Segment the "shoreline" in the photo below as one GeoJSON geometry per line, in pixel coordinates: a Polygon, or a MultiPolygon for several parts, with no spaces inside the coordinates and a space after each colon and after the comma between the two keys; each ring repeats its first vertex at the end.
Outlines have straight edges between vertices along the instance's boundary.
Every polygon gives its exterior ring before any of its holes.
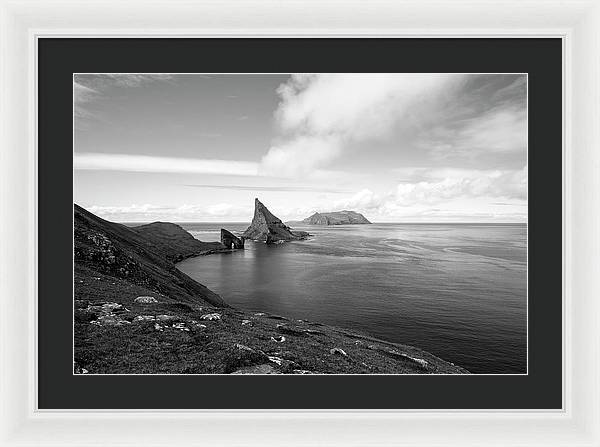
{"type": "MultiPolygon", "coordinates": [[[[393,347],[406,347],[423,352],[430,356],[437,358],[440,361],[445,362],[462,369],[469,374],[473,374],[464,368],[457,365],[420,348],[410,345],[406,345],[373,335],[367,332],[354,330],[348,327],[333,325],[315,320],[303,320],[296,321],[303,321],[310,324],[325,326],[341,332],[347,332],[348,336],[371,341],[387,344],[393,347]]],[[[271,313],[263,309],[246,309],[233,306],[230,305],[232,309],[238,310],[242,312],[257,313],[265,315],[270,318],[292,321],[292,318],[271,313]]],[[[175,263],[176,265],[185,260],[201,256],[205,256],[217,254],[227,254],[244,249],[231,249],[225,248],[223,249],[212,249],[205,252],[189,256],[175,263]]],[[[266,243],[260,241],[248,240],[253,243],[266,243]]],[[[302,240],[283,241],[286,242],[302,242],[302,240]]]]}
{"type": "Polygon", "coordinates": [[[75,373],[106,374],[182,373],[187,374],[470,374],[467,370],[416,347],[386,341],[352,329],[340,328],[312,321],[296,320],[264,312],[252,312],[232,307],[220,296],[180,271],[175,264],[189,258],[231,252],[231,249],[214,248],[215,243],[202,243],[177,225],[161,223],[140,230],[105,221],[76,206],[75,232],[74,311],[74,369],[75,373]],[[161,254],[152,247],[167,247],[166,254],[161,254]]]}

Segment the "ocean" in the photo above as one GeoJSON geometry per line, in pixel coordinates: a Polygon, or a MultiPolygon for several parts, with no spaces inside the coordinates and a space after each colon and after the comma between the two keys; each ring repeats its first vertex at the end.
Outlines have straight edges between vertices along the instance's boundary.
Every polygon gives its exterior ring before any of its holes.
{"type": "MultiPolygon", "coordinates": [[[[385,340],[418,347],[476,373],[527,373],[527,228],[525,224],[445,224],[381,224],[320,227],[295,225],[294,229],[309,231],[312,235],[308,240],[272,245],[247,241],[245,250],[186,259],[177,265],[179,269],[219,294],[231,305],[248,310],[268,312],[296,319],[304,319],[360,331],[385,340]]],[[[249,224],[231,223],[189,223],[180,225],[201,241],[219,241],[221,228],[241,233],[249,224]]]]}

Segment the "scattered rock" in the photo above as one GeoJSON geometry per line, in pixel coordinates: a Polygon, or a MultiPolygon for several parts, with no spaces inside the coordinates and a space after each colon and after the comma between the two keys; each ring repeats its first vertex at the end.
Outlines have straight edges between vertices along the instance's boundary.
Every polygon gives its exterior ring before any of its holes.
{"type": "Polygon", "coordinates": [[[428,362],[426,360],[410,356],[406,354],[398,352],[399,351],[394,350],[390,350],[389,353],[409,360],[418,363],[419,365],[423,367],[427,367],[428,366],[428,362]]]}
{"type": "Polygon", "coordinates": [[[412,360],[420,364],[424,367],[425,367],[429,364],[428,363],[426,360],[412,357],[408,357],[412,360]]]}
{"type": "Polygon", "coordinates": [[[283,359],[279,357],[275,356],[268,356],[268,358],[271,362],[275,363],[280,366],[282,365],[283,361],[283,359]]]}
{"type": "Polygon", "coordinates": [[[292,354],[288,352],[281,353],[277,352],[272,355],[268,355],[263,353],[270,361],[280,366],[282,371],[286,373],[290,372],[294,369],[299,369],[299,365],[295,361],[284,358],[283,355],[292,354]]]}
{"type": "Polygon", "coordinates": [[[149,315],[139,315],[135,317],[133,321],[136,322],[154,321],[157,319],[153,316],[149,315]]]}
{"type": "Polygon", "coordinates": [[[110,303],[106,303],[99,305],[88,305],[86,311],[94,313],[99,313],[108,314],[114,311],[127,311],[121,304],[108,302],[110,303]]]}
{"type": "Polygon", "coordinates": [[[131,324],[131,322],[126,320],[122,318],[118,315],[110,313],[112,314],[107,314],[99,316],[96,320],[92,321],[91,320],[91,324],[102,326],[119,326],[127,324],[131,324]]]}
{"type": "Polygon", "coordinates": [[[421,368],[427,369],[429,364],[426,360],[410,356],[410,355],[400,352],[394,349],[388,349],[384,348],[374,345],[368,345],[367,348],[373,350],[379,351],[384,353],[389,356],[399,358],[403,360],[407,360],[411,362],[417,363],[421,368]]]}
{"type": "Polygon", "coordinates": [[[305,333],[313,335],[323,335],[323,332],[315,330],[310,329],[306,329],[305,332],[305,333]]]}
{"type": "Polygon", "coordinates": [[[249,320],[248,320],[245,319],[241,321],[241,324],[244,325],[248,325],[252,326],[252,322],[249,320]]]}
{"type": "Polygon", "coordinates": [[[234,346],[238,349],[240,350],[249,352],[254,353],[255,351],[255,350],[247,346],[237,343],[234,346]]]}
{"type": "Polygon", "coordinates": [[[159,315],[155,317],[159,321],[168,321],[176,319],[176,317],[167,315],[159,315]]]}
{"type": "Polygon", "coordinates": [[[89,323],[99,326],[111,326],[129,324],[131,322],[121,317],[124,312],[129,312],[129,310],[123,307],[121,304],[108,302],[110,303],[104,303],[100,305],[88,305],[88,307],[82,311],[98,315],[96,319],[89,323]]]}
{"type": "Polygon", "coordinates": [[[305,335],[305,330],[297,328],[295,328],[285,324],[277,324],[277,329],[281,332],[285,334],[297,336],[301,336],[305,335]]]}
{"type": "Polygon", "coordinates": [[[82,367],[76,362],[74,362],[74,373],[77,374],[88,374],[89,372],[88,370],[82,367]]]}
{"type": "Polygon", "coordinates": [[[339,348],[335,347],[337,348],[332,348],[330,351],[331,354],[336,355],[336,354],[341,355],[347,357],[348,355],[343,349],[339,348]]]}
{"type": "Polygon", "coordinates": [[[275,337],[271,337],[271,340],[280,343],[285,342],[286,338],[283,336],[277,336],[275,337]]]}
{"type": "Polygon", "coordinates": [[[125,310],[121,304],[115,303],[107,303],[102,306],[103,310],[109,312],[123,309],[124,310],[125,310]]]}
{"type": "Polygon", "coordinates": [[[157,323],[156,322],[154,326],[155,330],[163,332],[162,331],[164,330],[163,326],[157,323]]]}
{"type": "Polygon", "coordinates": [[[221,320],[221,314],[217,313],[209,313],[211,314],[206,314],[201,316],[200,318],[201,320],[210,321],[217,320],[221,320]]]}
{"type": "Polygon", "coordinates": [[[232,374],[280,374],[280,372],[275,369],[272,365],[268,364],[262,364],[241,368],[231,373],[232,374]]]}
{"type": "Polygon", "coordinates": [[[155,303],[159,302],[154,297],[150,296],[139,296],[133,300],[137,303],[148,304],[155,303]]]}
{"type": "Polygon", "coordinates": [[[180,330],[189,332],[191,330],[182,322],[177,322],[179,323],[174,323],[172,326],[172,328],[180,330]]]}

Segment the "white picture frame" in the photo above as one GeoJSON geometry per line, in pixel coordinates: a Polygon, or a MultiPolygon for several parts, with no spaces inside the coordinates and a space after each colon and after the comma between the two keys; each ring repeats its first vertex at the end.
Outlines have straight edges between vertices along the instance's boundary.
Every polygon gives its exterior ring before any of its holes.
{"type": "Polygon", "coordinates": [[[233,0],[191,2],[184,0],[142,1],[0,0],[0,184],[0,252],[0,446],[34,445],[320,445],[365,446],[369,445],[508,446],[600,446],[600,3],[595,0],[488,0],[321,1],[233,0]],[[37,197],[36,86],[36,40],[45,36],[96,37],[561,37],[564,45],[563,124],[563,241],[548,242],[563,248],[563,297],[564,409],[553,411],[407,411],[40,411],[36,404],[37,197]]]}

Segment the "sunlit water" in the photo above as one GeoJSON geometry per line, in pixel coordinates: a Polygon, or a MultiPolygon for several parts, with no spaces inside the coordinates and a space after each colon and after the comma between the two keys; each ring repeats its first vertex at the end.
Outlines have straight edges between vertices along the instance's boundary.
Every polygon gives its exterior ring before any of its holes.
{"type": "MultiPolygon", "coordinates": [[[[477,373],[526,373],[527,270],[526,225],[516,224],[488,225],[472,224],[374,224],[324,227],[296,227],[310,232],[313,236],[308,240],[275,245],[247,242],[245,250],[188,259],[177,265],[182,271],[221,295],[231,305],[249,310],[264,311],[359,330],[380,338],[419,347],[477,373]]],[[[237,232],[245,229],[247,224],[194,224],[181,225],[202,241],[218,240],[221,227],[237,232]]]]}

